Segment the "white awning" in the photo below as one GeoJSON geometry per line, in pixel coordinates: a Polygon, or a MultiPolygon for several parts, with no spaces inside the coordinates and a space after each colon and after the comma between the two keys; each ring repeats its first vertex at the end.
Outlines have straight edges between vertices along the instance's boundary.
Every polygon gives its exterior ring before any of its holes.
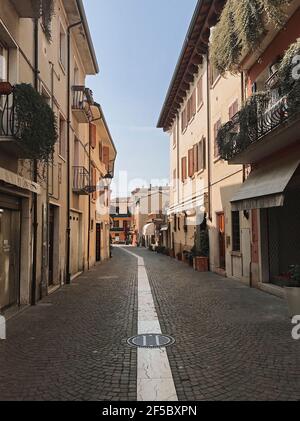
{"type": "Polygon", "coordinates": [[[146,236],[151,236],[155,235],[155,224],[153,223],[148,223],[150,224],[146,224],[143,228],[143,235],[146,236]]]}
{"type": "Polygon", "coordinates": [[[244,210],[259,209],[275,207],[279,207],[284,205],[284,192],[300,163],[300,159],[298,158],[284,158],[279,161],[273,162],[272,165],[262,166],[258,169],[252,171],[249,177],[242,186],[240,190],[235,194],[231,201],[232,203],[232,209],[238,211],[244,210]]]}
{"type": "Polygon", "coordinates": [[[160,231],[165,232],[163,231],[168,231],[168,226],[163,226],[160,231]]]}

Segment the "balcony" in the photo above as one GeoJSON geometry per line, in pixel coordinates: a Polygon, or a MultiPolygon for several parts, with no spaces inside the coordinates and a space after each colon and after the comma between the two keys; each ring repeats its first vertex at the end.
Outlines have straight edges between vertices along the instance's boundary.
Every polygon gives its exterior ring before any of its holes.
{"type": "Polygon", "coordinates": [[[91,107],[94,103],[92,93],[89,89],[84,86],[73,86],[72,89],[73,96],[72,105],[72,109],[76,119],[80,123],[88,123],[92,118],[92,114],[91,107]]]}
{"type": "Polygon", "coordinates": [[[38,4],[38,0],[11,0],[11,2],[14,6],[18,14],[21,18],[32,18],[36,17],[36,9],[35,4],[38,4]]]}
{"type": "Polygon", "coordinates": [[[19,130],[16,114],[15,101],[15,97],[13,91],[13,87],[8,83],[1,83],[0,90],[2,92],[6,91],[6,93],[0,93],[0,145],[1,151],[17,158],[26,158],[25,153],[21,146],[20,142],[16,140],[19,130]]]}
{"type": "Polygon", "coordinates": [[[295,106],[293,95],[297,95],[296,90],[288,95],[281,95],[280,90],[278,75],[274,74],[266,83],[266,88],[270,88],[266,92],[255,94],[249,98],[243,109],[221,128],[218,135],[218,143],[221,158],[227,160],[231,164],[253,164],[295,143],[299,140],[300,122],[300,110],[299,106],[295,106]]]}
{"type": "Polygon", "coordinates": [[[77,166],[73,167],[73,191],[75,194],[82,195],[88,195],[94,193],[96,190],[96,186],[92,186],[91,184],[89,171],[84,167],[80,166],[77,166]]]}

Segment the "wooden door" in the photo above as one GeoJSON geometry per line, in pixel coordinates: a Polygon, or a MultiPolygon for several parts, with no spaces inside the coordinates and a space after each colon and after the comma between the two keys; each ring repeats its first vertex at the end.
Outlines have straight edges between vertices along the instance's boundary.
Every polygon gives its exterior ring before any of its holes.
{"type": "Polygon", "coordinates": [[[219,264],[220,268],[225,270],[226,266],[225,259],[226,248],[225,241],[225,217],[224,213],[219,213],[217,216],[217,222],[219,241],[219,264]]]}

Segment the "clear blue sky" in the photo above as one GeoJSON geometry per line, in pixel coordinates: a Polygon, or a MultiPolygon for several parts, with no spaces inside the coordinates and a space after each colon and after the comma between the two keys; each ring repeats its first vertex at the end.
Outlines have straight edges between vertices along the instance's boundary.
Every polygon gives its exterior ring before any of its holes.
{"type": "Polygon", "coordinates": [[[116,182],[120,171],[127,171],[130,179],[145,179],[149,184],[152,179],[169,179],[169,137],[156,127],[160,111],[196,4],[198,0],[84,0],[87,15],[100,67],[100,75],[88,78],[88,84],[94,93],[95,100],[101,103],[118,152],[116,167],[116,182]]]}

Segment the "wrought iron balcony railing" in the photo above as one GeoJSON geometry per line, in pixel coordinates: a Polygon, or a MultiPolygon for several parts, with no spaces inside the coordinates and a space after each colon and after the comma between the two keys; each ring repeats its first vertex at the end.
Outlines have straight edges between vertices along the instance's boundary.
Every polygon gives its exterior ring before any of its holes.
{"type": "Polygon", "coordinates": [[[73,192],[80,195],[88,195],[95,192],[96,190],[96,186],[93,186],[90,179],[90,175],[88,170],[84,167],[80,166],[74,166],[73,169],[73,192]]]}
{"type": "Polygon", "coordinates": [[[260,94],[255,94],[245,106],[242,110],[237,113],[229,122],[222,126],[218,134],[218,145],[221,158],[230,161],[242,152],[244,152],[249,146],[258,142],[274,130],[279,127],[297,114],[297,110],[293,109],[289,106],[289,99],[286,95],[280,96],[280,89],[260,94]],[[265,94],[265,99],[262,99],[265,94]]]}
{"type": "Polygon", "coordinates": [[[15,107],[15,99],[13,91],[10,93],[4,94],[0,94],[0,136],[3,137],[10,137],[8,138],[15,137],[18,133],[19,129],[18,127],[16,114],[15,107]]]}
{"type": "Polygon", "coordinates": [[[91,107],[94,103],[92,92],[92,91],[84,86],[73,86],[72,89],[73,95],[72,108],[73,110],[77,115],[80,122],[88,122],[91,118],[92,116],[91,107]]]}

